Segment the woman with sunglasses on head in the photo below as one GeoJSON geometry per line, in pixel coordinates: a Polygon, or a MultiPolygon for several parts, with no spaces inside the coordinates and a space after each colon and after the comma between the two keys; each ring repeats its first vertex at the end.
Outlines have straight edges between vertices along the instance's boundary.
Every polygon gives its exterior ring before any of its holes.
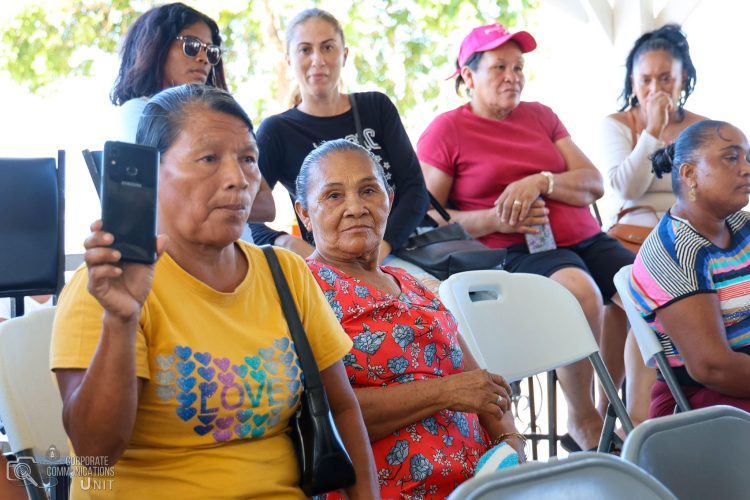
{"type": "MultiPolygon", "coordinates": [[[[423,270],[389,254],[400,248],[423,219],[429,202],[418,160],[395,107],[388,97],[379,92],[343,93],[340,88],[340,75],[348,55],[342,27],[334,15],[319,9],[308,9],[295,16],[288,25],[286,35],[287,60],[294,73],[299,89],[299,99],[289,111],[265,119],[259,127],[258,141],[262,154],[259,160],[260,171],[271,186],[280,181],[292,198],[296,198],[295,180],[307,154],[324,142],[344,138],[357,143],[357,114],[360,119],[365,148],[374,154],[385,170],[388,183],[394,189],[395,199],[387,224],[380,250],[381,261],[393,266],[404,268],[421,279],[430,277],[423,270]]],[[[305,257],[313,253],[312,240],[304,227],[300,227],[304,239],[298,238],[260,226],[253,225],[253,233],[259,243],[270,243],[288,248],[305,257]]]]}
{"type": "MultiPolygon", "coordinates": [[[[110,97],[113,104],[121,107],[119,140],[134,142],[140,118],[149,98],[165,88],[190,83],[203,84],[227,90],[222,55],[220,30],[215,21],[206,15],[181,3],[172,3],[150,9],[138,18],[129,29],[122,47],[120,68],[110,97]]],[[[262,180],[261,187],[252,209],[251,221],[272,221],[275,216],[275,208],[269,186],[262,180]]]]}

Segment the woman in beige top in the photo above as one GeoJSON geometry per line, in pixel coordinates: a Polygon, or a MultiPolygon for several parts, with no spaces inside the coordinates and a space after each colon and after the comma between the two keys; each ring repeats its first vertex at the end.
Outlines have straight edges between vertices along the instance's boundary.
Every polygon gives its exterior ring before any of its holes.
{"type": "MultiPolygon", "coordinates": [[[[669,176],[659,179],[652,173],[650,157],[656,150],[671,142],[688,126],[706,118],[684,109],[685,103],[692,92],[696,81],[696,70],[692,63],[686,38],[678,25],[670,24],[643,35],[636,41],[627,58],[625,86],[622,94],[623,106],[620,111],[607,117],[603,126],[604,151],[606,155],[607,179],[620,200],[620,207],[651,206],[659,217],[674,203],[675,199],[671,189],[671,180],[669,176]]],[[[621,222],[652,227],[656,225],[657,219],[650,210],[641,210],[625,214],[621,222]]]]}
{"type": "MultiPolygon", "coordinates": [[[[635,43],[626,60],[626,78],[622,98],[624,102],[621,110],[605,119],[603,127],[603,141],[607,171],[606,178],[619,199],[619,208],[644,207],[624,214],[618,222],[649,227],[654,227],[665,211],[676,202],[671,186],[671,175],[665,175],[660,179],[653,174],[650,157],[653,153],[673,141],[688,126],[706,118],[684,109],[685,103],[692,92],[696,81],[696,70],[692,63],[686,38],[678,25],[670,24],[641,36],[635,43]]],[[[643,365],[634,337],[628,334],[625,356],[628,410],[635,425],[647,418],[651,387],[655,380],[655,371],[643,365]]]]}

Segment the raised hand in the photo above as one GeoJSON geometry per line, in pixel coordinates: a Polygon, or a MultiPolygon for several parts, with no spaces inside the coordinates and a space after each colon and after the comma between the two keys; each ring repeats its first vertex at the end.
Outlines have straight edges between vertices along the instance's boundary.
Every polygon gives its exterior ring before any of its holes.
{"type": "MultiPolygon", "coordinates": [[[[104,309],[105,313],[113,316],[124,322],[137,321],[140,316],[141,309],[152,287],[154,264],[145,264],[126,262],[121,262],[121,253],[111,247],[114,241],[113,235],[102,230],[102,223],[100,219],[91,224],[92,233],[84,242],[85,252],[84,257],[88,270],[89,276],[88,291],[94,296],[104,309]]],[[[157,255],[161,256],[166,248],[167,238],[164,234],[157,237],[157,255]]]]}
{"type": "Polygon", "coordinates": [[[674,104],[671,95],[662,91],[658,91],[648,96],[645,103],[643,103],[646,114],[646,129],[650,134],[656,138],[660,138],[669,121],[669,116],[674,107],[674,104]]]}
{"type": "Polygon", "coordinates": [[[446,394],[450,401],[447,409],[472,413],[487,413],[495,415],[502,414],[510,409],[510,400],[511,388],[502,376],[487,371],[483,369],[476,369],[445,377],[446,394]],[[502,398],[498,402],[498,395],[502,398]]]}

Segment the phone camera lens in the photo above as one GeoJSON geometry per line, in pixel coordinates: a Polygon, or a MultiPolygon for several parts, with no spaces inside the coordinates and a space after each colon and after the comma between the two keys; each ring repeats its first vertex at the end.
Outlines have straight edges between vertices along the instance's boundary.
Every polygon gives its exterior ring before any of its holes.
{"type": "Polygon", "coordinates": [[[137,168],[132,166],[128,166],[125,170],[128,176],[135,176],[138,174],[138,170],[137,168]]]}

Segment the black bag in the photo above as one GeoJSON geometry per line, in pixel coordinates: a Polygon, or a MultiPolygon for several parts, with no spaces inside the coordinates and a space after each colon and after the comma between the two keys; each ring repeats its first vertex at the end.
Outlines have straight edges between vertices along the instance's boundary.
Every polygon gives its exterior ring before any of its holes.
{"type": "MultiPolygon", "coordinates": [[[[507,253],[507,249],[491,249],[476,240],[457,223],[449,223],[421,234],[410,237],[404,247],[396,251],[395,255],[406,261],[414,264],[441,280],[447,279],[450,275],[460,272],[473,270],[502,269],[507,253]]],[[[430,193],[430,199],[433,206],[446,221],[450,222],[450,215],[430,193]]]]}
{"type": "Polygon", "coordinates": [[[266,245],[262,248],[271,269],[283,309],[302,368],[304,384],[300,407],[295,416],[290,419],[291,437],[293,441],[300,471],[300,485],[303,491],[308,497],[348,487],[355,483],[356,479],[353,465],[347,452],[342,443],[331,414],[321,376],[280,264],[271,246],[266,245]]]}
{"type": "MultiPolygon", "coordinates": [[[[502,269],[507,252],[505,249],[492,249],[485,246],[470,235],[457,223],[444,225],[422,234],[410,237],[404,247],[394,252],[395,255],[418,266],[442,281],[455,273],[472,270],[497,269],[502,269]]],[[[364,147],[365,143],[356,101],[355,94],[350,94],[349,99],[352,109],[359,144],[364,147]]],[[[446,222],[450,222],[450,215],[428,191],[431,203],[446,222]]]]}

